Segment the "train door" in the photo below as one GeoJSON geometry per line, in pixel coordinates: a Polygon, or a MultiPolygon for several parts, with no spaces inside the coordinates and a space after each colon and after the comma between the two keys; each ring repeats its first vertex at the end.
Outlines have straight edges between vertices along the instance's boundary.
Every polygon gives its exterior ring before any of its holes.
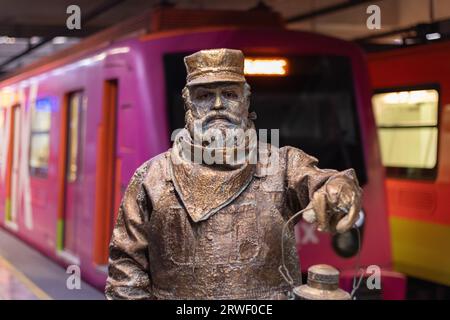
{"type": "Polygon", "coordinates": [[[107,80],[104,82],[103,101],[101,117],[101,121],[98,129],[97,154],[96,187],[96,202],[95,209],[96,213],[95,232],[94,262],[98,265],[106,265],[108,260],[108,248],[114,224],[114,220],[118,211],[118,205],[120,198],[119,176],[120,162],[116,155],[118,90],[118,80],[107,80]]]}
{"type": "Polygon", "coordinates": [[[8,153],[7,165],[6,188],[6,206],[5,211],[6,215],[5,220],[7,225],[13,229],[17,229],[17,211],[18,203],[17,194],[19,170],[20,124],[20,105],[16,105],[12,107],[10,117],[10,141],[8,153]]]}
{"type": "Polygon", "coordinates": [[[60,161],[62,161],[60,181],[61,198],[60,205],[60,218],[58,221],[58,249],[76,259],[78,255],[79,251],[78,243],[80,238],[80,215],[82,208],[82,183],[83,171],[81,158],[82,152],[82,139],[84,118],[85,114],[84,109],[85,100],[83,91],[78,91],[70,93],[66,97],[66,102],[62,111],[63,115],[63,126],[61,132],[61,151],[62,153],[60,161]]]}

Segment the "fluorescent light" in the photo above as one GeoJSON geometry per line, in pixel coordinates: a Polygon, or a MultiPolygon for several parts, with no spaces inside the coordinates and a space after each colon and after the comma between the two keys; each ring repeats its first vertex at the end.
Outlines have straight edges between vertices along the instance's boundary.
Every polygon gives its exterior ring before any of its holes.
{"type": "Polygon", "coordinates": [[[437,33],[432,33],[426,34],[426,39],[429,40],[436,40],[441,38],[441,34],[436,32],[437,33]]]}
{"type": "Polygon", "coordinates": [[[41,39],[40,37],[34,36],[30,38],[30,43],[33,45],[38,43],[41,39]]]}
{"type": "Polygon", "coordinates": [[[17,41],[16,40],[14,37],[2,36],[0,38],[0,44],[13,44],[17,41]]]}
{"type": "Polygon", "coordinates": [[[62,44],[66,43],[67,39],[66,37],[56,37],[54,38],[53,39],[53,44],[62,44]]]}

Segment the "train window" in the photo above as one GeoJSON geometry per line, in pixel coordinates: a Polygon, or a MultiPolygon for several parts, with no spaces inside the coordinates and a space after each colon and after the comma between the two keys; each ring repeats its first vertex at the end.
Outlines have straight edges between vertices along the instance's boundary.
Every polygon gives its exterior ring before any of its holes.
{"type": "Polygon", "coordinates": [[[80,122],[82,109],[83,99],[83,92],[81,91],[69,93],[68,100],[68,117],[67,158],[67,169],[66,173],[67,181],[71,182],[75,181],[77,177],[77,173],[79,165],[79,148],[80,132],[81,124],[80,122]]]}
{"type": "Polygon", "coordinates": [[[46,98],[37,100],[34,107],[31,111],[31,120],[30,143],[30,155],[29,160],[30,174],[33,176],[47,177],[49,155],[50,139],[51,111],[51,105],[49,99],[46,98]]]}
{"type": "Polygon", "coordinates": [[[438,91],[434,89],[422,89],[418,90],[398,91],[383,92],[375,94],[372,99],[374,115],[377,127],[383,165],[387,167],[388,176],[418,179],[434,179],[436,175],[438,136],[438,91]]]}
{"type": "MultiPolygon", "coordinates": [[[[251,87],[252,94],[250,108],[257,113],[256,127],[263,129],[280,129],[280,146],[289,145],[295,146],[320,159],[320,167],[341,170],[354,167],[361,185],[367,180],[356,105],[350,60],[343,56],[332,56],[312,55],[310,56],[286,56],[286,62],[289,66],[289,72],[281,76],[256,76],[247,75],[246,78],[251,87]]],[[[169,54],[164,57],[169,118],[169,122],[171,130],[184,127],[183,101],[181,95],[181,91],[185,84],[186,73],[182,58],[189,53],[181,54],[169,54]]]]}

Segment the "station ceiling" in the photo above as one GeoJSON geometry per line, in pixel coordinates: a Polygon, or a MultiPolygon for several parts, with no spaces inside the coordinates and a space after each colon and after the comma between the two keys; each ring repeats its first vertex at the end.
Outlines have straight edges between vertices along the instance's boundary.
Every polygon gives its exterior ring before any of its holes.
{"type": "Polygon", "coordinates": [[[450,31],[450,0],[380,0],[376,1],[352,0],[200,0],[76,0],[39,0],[35,1],[23,0],[0,0],[0,73],[8,72],[69,46],[87,36],[136,15],[157,5],[170,4],[177,8],[233,10],[248,10],[262,4],[279,13],[285,22],[287,28],[317,32],[349,40],[354,40],[369,46],[373,45],[389,47],[401,44],[422,30],[427,34],[437,34],[450,31]],[[70,30],[66,28],[66,21],[69,15],[66,11],[68,7],[74,4],[81,8],[81,30],[70,30]],[[369,16],[367,9],[369,5],[376,5],[380,7],[381,29],[369,29],[366,23],[369,16]]]}

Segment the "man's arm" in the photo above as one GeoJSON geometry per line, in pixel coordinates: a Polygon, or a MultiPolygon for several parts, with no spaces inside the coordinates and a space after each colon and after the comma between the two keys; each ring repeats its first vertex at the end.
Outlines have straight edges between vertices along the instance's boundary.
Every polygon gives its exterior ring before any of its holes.
{"type": "Polygon", "coordinates": [[[106,298],[110,300],[117,299],[152,299],[151,288],[151,279],[149,273],[147,227],[150,216],[151,209],[151,205],[146,193],[142,185],[142,181],[147,171],[147,164],[143,164],[135,173],[130,181],[121,203],[116,224],[114,228],[109,248],[110,252],[108,273],[108,277],[105,290],[106,298]]]}
{"type": "Polygon", "coordinates": [[[321,169],[317,167],[318,161],[317,159],[296,148],[290,147],[285,147],[288,187],[291,195],[294,195],[294,202],[299,203],[301,208],[305,208],[310,202],[315,212],[318,229],[322,231],[343,232],[351,228],[358,217],[360,211],[362,190],[359,186],[355,173],[353,169],[348,169],[340,172],[332,169],[321,169]]]}

